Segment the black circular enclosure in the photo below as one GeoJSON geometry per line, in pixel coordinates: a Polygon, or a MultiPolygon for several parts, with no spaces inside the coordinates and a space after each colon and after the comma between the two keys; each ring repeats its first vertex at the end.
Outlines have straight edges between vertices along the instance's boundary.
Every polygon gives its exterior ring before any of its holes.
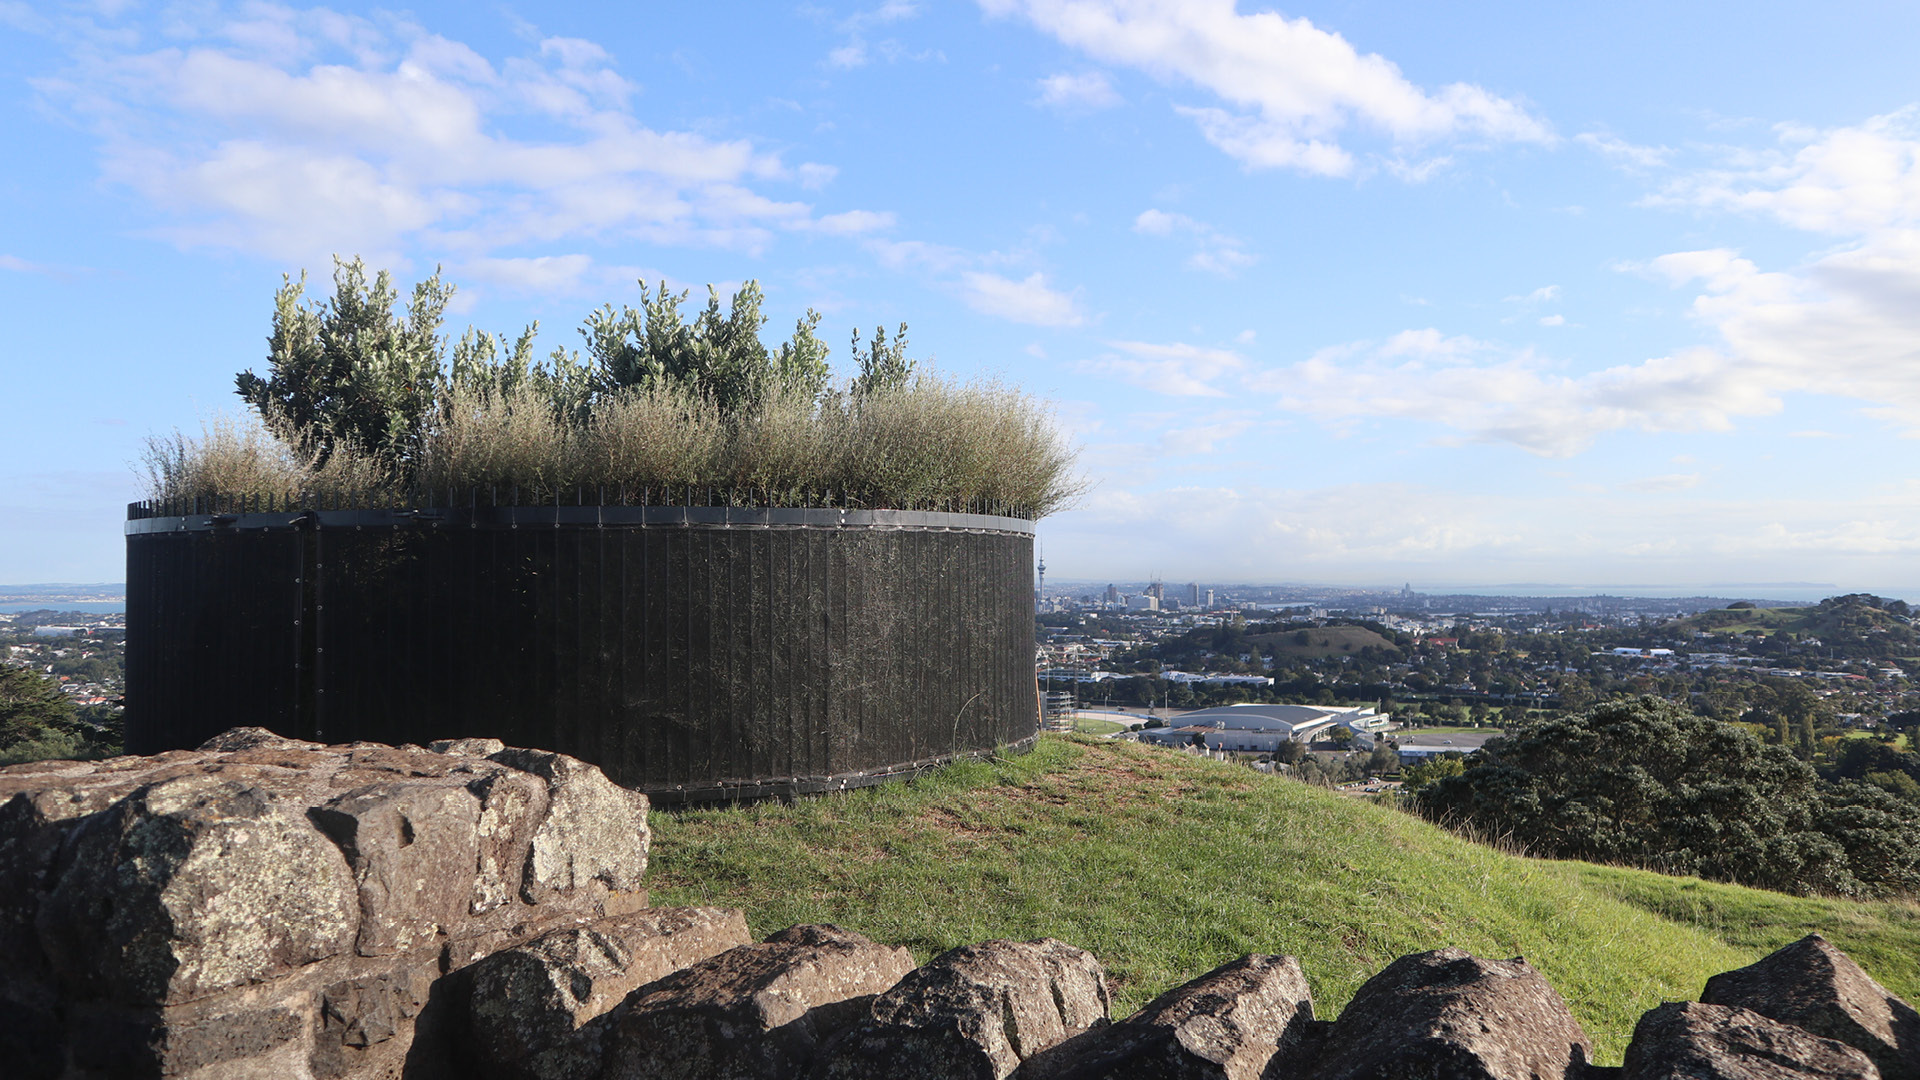
{"type": "Polygon", "coordinates": [[[571,754],[600,765],[614,780],[667,802],[761,797],[858,786],[962,755],[1030,743],[1038,728],[1032,645],[1032,522],[993,515],[874,510],[576,506],[179,514],[135,503],[128,520],[128,752],[147,753],[193,746],[235,724],[257,724],[289,736],[332,742],[424,743],[443,738],[484,737],[571,754]]]}

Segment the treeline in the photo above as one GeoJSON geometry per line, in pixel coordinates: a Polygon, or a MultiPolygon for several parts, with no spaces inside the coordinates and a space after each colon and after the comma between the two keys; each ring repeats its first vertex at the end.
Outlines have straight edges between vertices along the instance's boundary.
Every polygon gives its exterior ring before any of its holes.
{"type": "Polygon", "coordinates": [[[1419,790],[1415,805],[1437,821],[1508,839],[1538,855],[1635,866],[1789,892],[1864,897],[1920,894],[1920,759],[1872,740],[1857,740],[1825,774],[1784,746],[1768,745],[1743,726],[1716,721],[1656,697],[1610,701],[1583,713],[1536,720],[1520,725],[1467,759],[1457,775],[1439,777],[1419,790]]]}

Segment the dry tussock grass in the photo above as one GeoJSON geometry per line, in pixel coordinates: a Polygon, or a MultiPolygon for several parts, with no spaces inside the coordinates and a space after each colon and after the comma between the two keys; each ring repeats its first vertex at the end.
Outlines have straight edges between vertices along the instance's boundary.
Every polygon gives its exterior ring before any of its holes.
{"type": "Polygon", "coordinates": [[[622,503],[704,498],[733,504],[985,511],[1037,519],[1067,506],[1085,487],[1073,473],[1075,452],[1060,435],[1045,405],[992,380],[961,383],[924,373],[900,387],[876,392],[773,392],[746,414],[728,418],[710,399],[678,387],[630,388],[601,402],[584,421],[557,416],[549,400],[528,386],[502,392],[456,388],[440,403],[414,461],[398,464],[346,445],[325,456],[251,419],[216,418],[204,425],[201,437],[151,438],[145,457],[149,494],[156,502],[204,498],[322,497],[336,505],[424,501],[476,492],[484,499],[516,494],[522,503],[545,502],[572,490],[601,492],[622,503]]]}

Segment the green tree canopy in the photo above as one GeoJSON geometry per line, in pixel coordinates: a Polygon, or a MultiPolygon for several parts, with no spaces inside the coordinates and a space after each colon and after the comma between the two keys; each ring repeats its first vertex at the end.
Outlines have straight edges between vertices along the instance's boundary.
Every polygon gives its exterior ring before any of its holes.
{"type": "MultiPolygon", "coordinates": [[[[276,295],[265,377],[249,370],[236,375],[236,391],[277,433],[296,440],[323,462],[340,445],[377,455],[402,477],[410,473],[437,407],[458,390],[489,398],[529,390],[563,419],[583,422],[601,401],[628,388],[667,385],[708,398],[728,417],[746,417],[774,390],[816,398],[828,389],[828,348],[817,333],[821,316],[810,309],[797,323],[790,339],[771,350],[761,340],[764,294],[756,281],[745,282],[723,310],[719,292],[709,286],[706,306],[689,321],[681,310],[689,295],[640,283],[640,307],[606,305],[590,313],[580,328],[586,355],[556,347],[542,363],[533,357],[537,322],[513,339],[468,328],[449,350],[442,322],[456,289],[437,272],[414,286],[403,314],[394,311],[400,292],[386,270],[371,275],[358,257],[335,261],[332,298],[324,302],[307,299],[307,275],[285,278],[276,295]]],[[[852,385],[856,393],[901,386],[915,367],[905,355],[906,327],[903,323],[890,342],[882,330],[864,351],[855,332],[853,356],[860,373],[852,385]]]]}
{"type": "Polygon", "coordinates": [[[73,721],[75,713],[73,703],[60,691],[58,683],[27,667],[4,665],[0,667],[0,747],[42,738],[73,721]]]}
{"type": "Polygon", "coordinates": [[[1662,699],[1643,698],[1605,703],[1585,713],[1532,723],[1486,745],[1458,776],[1438,778],[1421,792],[1422,807],[1436,819],[1464,821],[1489,834],[1507,836],[1540,854],[1635,865],[1788,891],[1859,895],[1910,893],[1920,886],[1920,812],[1879,788],[1857,781],[1829,785],[1786,747],[1764,745],[1745,729],[1701,717],[1662,699]]]}

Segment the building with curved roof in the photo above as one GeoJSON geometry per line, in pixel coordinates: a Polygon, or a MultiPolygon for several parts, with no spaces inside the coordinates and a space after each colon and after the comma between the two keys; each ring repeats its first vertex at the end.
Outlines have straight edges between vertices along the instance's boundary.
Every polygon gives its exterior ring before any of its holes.
{"type": "Polygon", "coordinates": [[[1371,747],[1376,732],[1385,726],[1388,719],[1370,707],[1337,707],[1291,704],[1244,703],[1194,711],[1179,717],[1173,726],[1144,730],[1137,735],[1142,743],[1173,747],[1193,745],[1196,734],[1205,739],[1208,750],[1245,753],[1274,753],[1286,742],[1306,743],[1338,726],[1351,730],[1358,746],[1371,747]]]}

